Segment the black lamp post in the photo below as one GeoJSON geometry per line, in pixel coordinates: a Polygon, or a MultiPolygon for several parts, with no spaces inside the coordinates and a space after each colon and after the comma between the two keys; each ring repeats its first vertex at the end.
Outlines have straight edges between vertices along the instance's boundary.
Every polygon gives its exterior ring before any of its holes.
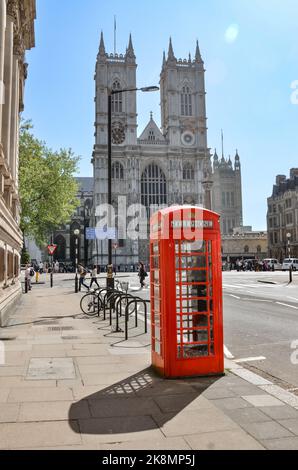
{"type": "MultiPolygon", "coordinates": [[[[150,87],[135,88],[116,90],[109,90],[108,93],[108,224],[109,230],[111,227],[111,217],[112,195],[112,96],[116,94],[127,92],[136,91],[149,92],[158,91],[160,87],[154,86],[148,86],[150,87]]],[[[113,270],[112,253],[112,240],[110,237],[108,240],[108,255],[107,278],[107,288],[114,288],[113,270]]]]}
{"type": "Polygon", "coordinates": [[[80,230],[79,229],[75,229],[74,231],[75,239],[75,277],[75,293],[78,293],[78,238],[80,234],[80,230]]]}

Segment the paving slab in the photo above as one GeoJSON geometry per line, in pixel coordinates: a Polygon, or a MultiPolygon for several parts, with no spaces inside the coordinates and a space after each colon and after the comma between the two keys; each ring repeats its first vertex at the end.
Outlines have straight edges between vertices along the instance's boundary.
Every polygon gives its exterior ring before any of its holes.
{"type": "Polygon", "coordinates": [[[60,421],[58,422],[26,423],[16,423],[2,424],[0,427],[0,449],[24,449],[41,447],[45,445],[49,446],[62,445],[80,444],[82,443],[78,425],[76,422],[70,424],[64,421],[60,421]]]}
{"type": "Polygon", "coordinates": [[[233,421],[237,423],[241,426],[244,423],[266,422],[266,421],[270,422],[271,418],[260,410],[260,409],[253,407],[247,407],[249,408],[227,409],[226,408],[225,412],[233,421]]]}
{"type": "Polygon", "coordinates": [[[185,437],[186,442],[190,445],[191,449],[196,450],[260,450],[264,450],[264,447],[253,438],[244,431],[240,429],[236,430],[216,432],[211,432],[198,434],[185,437]]]}
{"type": "Polygon", "coordinates": [[[203,392],[204,397],[210,400],[226,398],[230,398],[237,397],[237,394],[231,389],[222,386],[220,387],[213,387],[215,388],[210,387],[210,388],[203,392]]]}
{"type": "Polygon", "coordinates": [[[185,410],[173,416],[173,414],[168,418],[166,414],[154,415],[153,417],[159,425],[164,435],[168,437],[177,436],[185,436],[191,434],[195,434],[207,432],[220,431],[238,429],[238,425],[232,421],[232,420],[219,410],[214,407],[211,408],[198,410],[185,410]]]}
{"type": "Polygon", "coordinates": [[[36,380],[75,379],[76,375],[73,359],[71,358],[33,358],[30,360],[26,380],[36,380]]]}
{"type": "Polygon", "coordinates": [[[108,444],[131,441],[142,441],[150,439],[159,440],[163,438],[164,436],[157,426],[154,420],[149,416],[138,416],[136,417],[125,417],[93,419],[87,420],[79,420],[80,429],[83,442],[88,444],[92,443],[97,444],[104,443],[108,444]]]}
{"type": "MultiPolygon", "coordinates": [[[[146,398],[136,397],[119,397],[111,398],[107,397],[97,398],[95,397],[100,397],[100,393],[91,396],[91,399],[87,397],[90,407],[92,417],[105,418],[122,416],[120,417],[131,416],[144,416],[159,413],[160,410],[154,400],[146,398]]],[[[81,404],[79,403],[72,406],[74,410],[81,404]]],[[[70,413],[72,416],[72,409],[70,413]]]]}
{"type": "Polygon", "coordinates": [[[294,419],[294,418],[298,419],[298,410],[285,404],[283,406],[275,407],[277,406],[271,407],[260,407],[259,410],[261,411],[272,419],[274,420],[289,419],[294,419]]]}
{"type": "Polygon", "coordinates": [[[269,450],[297,450],[298,448],[298,437],[288,437],[284,438],[270,439],[260,441],[268,451],[269,450]]]}
{"type": "Polygon", "coordinates": [[[0,423],[7,423],[16,422],[18,417],[20,404],[12,404],[4,403],[6,404],[0,403],[0,423]]]}
{"type": "Polygon", "coordinates": [[[296,418],[292,419],[283,419],[278,421],[280,424],[297,436],[298,436],[298,419],[296,418]]]}
{"type": "Polygon", "coordinates": [[[10,390],[9,388],[0,388],[0,403],[5,403],[7,400],[10,390]]]}
{"type": "MultiPolygon", "coordinates": [[[[109,450],[113,451],[128,450],[151,450],[153,449],[157,451],[160,450],[190,450],[191,448],[189,444],[182,438],[170,438],[160,437],[157,439],[151,439],[132,441],[122,442],[114,444],[109,444],[109,450]]],[[[108,448],[103,445],[99,445],[99,450],[105,450],[108,448]]]]}
{"type": "Polygon", "coordinates": [[[20,406],[20,410],[18,420],[20,422],[30,422],[53,421],[57,421],[61,420],[68,421],[71,408],[72,410],[72,419],[76,420],[80,418],[90,418],[91,416],[88,404],[88,402],[81,400],[79,408],[78,406],[72,409],[72,407],[74,403],[70,401],[52,402],[23,403],[20,406]]]}
{"type": "Polygon", "coordinates": [[[287,429],[278,423],[274,421],[266,421],[268,422],[254,423],[242,423],[242,427],[252,436],[258,440],[262,441],[268,439],[280,438],[285,437],[293,437],[293,433],[292,433],[287,429]]]}
{"type": "Polygon", "coordinates": [[[243,396],[241,397],[249,403],[256,407],[265,407],[269,406],[271,407],[276,406],[278,407],[284,405],[285,407],[285,404],[276,398],[272,396],[268,395],[258,395],[260,394],[256,395],[243,396]]]}
{"type": "Polygon", "coordinates": [[[71,389],[67,389],[51,387],[49,388],[38,387],[34,388],[11,388],[7,401],[11,403],[13,402],[20,403],[25,402],[58,401],[62,401],[73,400],[73,395],[71,389]]]}
{"type": "Polygon", "coordinates": [[[212,400],[213,404],[222,410],[230,410],[244,408],[251,407],[252,405],[245,400],[240,397],[236,397],[234,398],[230,398],[216,399],[212,400]]]}

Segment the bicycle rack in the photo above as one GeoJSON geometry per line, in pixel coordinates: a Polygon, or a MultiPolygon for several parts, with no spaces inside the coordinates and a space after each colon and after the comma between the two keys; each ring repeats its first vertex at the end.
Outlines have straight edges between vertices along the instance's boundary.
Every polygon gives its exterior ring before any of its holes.
{"type": "Polygon", "coordinates": [[[125,340],[129,339],[128,338],[128,332],[129,310],[129,306],[133,303],[135,303],[135,310],[134,308],[135,316],[135,327],[139,326],[138,325],[138,311],[137,304],[141,302],[144,306],[144,320],[145,326],[144,331],[146,334],[148,330],[147,327],[147,303],[151,303],[149,302],[151,301],[143,299],[139,297],[135,297],[129,301],[127,304],[125,311],[125,340]]]}

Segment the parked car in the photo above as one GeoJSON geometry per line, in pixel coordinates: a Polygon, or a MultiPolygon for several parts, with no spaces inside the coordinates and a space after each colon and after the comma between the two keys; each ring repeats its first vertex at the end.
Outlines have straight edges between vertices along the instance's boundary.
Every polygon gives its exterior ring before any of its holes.
{"type": "Polygon", "coordinates": [[[289,270],[291,266],[292,268],[292,270],[295,271],[298,269],[298,259],[296,258],[285,258],[282,265],[282,271],[289,270]]]}
{"type": "Polygon", "coordinates": [[[267,263],[268,267],[273,270],[280,270],[282,269],[282,265],[278,260],[278,259],[271,258],[267,258],[263,260],[263,261],[267,263]]]}

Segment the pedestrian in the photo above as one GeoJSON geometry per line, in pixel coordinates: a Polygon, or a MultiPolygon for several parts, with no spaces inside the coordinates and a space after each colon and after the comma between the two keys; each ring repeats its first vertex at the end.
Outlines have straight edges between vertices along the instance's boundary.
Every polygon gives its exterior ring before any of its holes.
{"type": "Polygon", "coordinates": [[[31,290],[31,271],[33,268],[29,265],[31,264],[27,264],[26,266],[25,275],[25,283],[27,283],[27,286],[28,290],[31,290]]]}
{"type": "Polygon", "coordinates": [[[96,284],[98,288],[100,287],[97,281],[97,267],[98,266],[94,265],[91,273],[91,277],[90,288],[90,290],[94,282],[96,284]]]}
{"type": "Polygon", "coordinates": [[[79,282],[79,291],[81,291],[81,289],[82,285],[87,288],[88,292],[89,291],[89,287],[88,285],[84,283],[86,275],[87,275],[87,271],[81,264],[80,266],[79,264],[78,269],[80,275],[79,282]]]}
{"type": "Polygon", "coordinates": [[[57,260],[55,263],[55,272],[58,273],[59,273],[59,263],[57,260]]]}
{"type": "Polygon", "coordinates": [[[42,274],[43,274],[44,270],[44,265],[42,261],[40,261],[39,266],[39,273],[42,274]]]}
{"type": "Polygon", "coordinates": [[[139,264],[139,268],[138,275],[140,279],[141,288],[143,288],[145,285],[144,280],[148,275],[146,271],[145,270],[144,264],[141,261],[139,264]]]}

